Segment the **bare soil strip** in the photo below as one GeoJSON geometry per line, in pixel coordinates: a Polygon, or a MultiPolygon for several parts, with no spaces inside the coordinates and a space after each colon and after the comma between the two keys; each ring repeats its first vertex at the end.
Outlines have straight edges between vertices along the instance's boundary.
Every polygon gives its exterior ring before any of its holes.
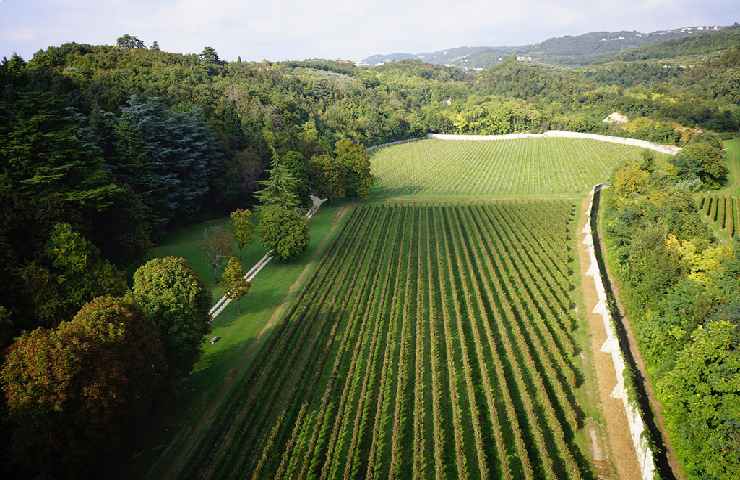
{"type": "MultiPolygon", "coordinates": [[[[668,440],[664,426],[661,407],[655,396],[650,382],[647,376],[647,371],[629,322],[625,315],[618,296],[618,290],[611,280],[607,263],[604,257],[604,249],[601,243],[602,230],[598,221],[599,204],[601,200],[601,192],[597,191],[594,197],[594,210],[595,214],[591,221],[597,227],[593,232],[593,241],[596,257],[603,275],[602,279],[608,296],[613,305],[610,309],[623,355],[628,367],[635,372],[633,379],[635,386],[636,399],[641,410],[648,413],[643,417],[652,440],[657,471],[662,479],[682,479],[686,478],[682,468],[668,440]]],[[[585,253],[584,245],[579,245],[580,256],[585,253]]],[[[623,477],[619,478],[640,478],[638,477],[623,477]]]]}
{"type": "MultiPolygon", "coordinates": [[[[630,434],[629,427],[622,400],[614,398],[611,394],[616,384],[616,373],[609,353],[602,352],[601,348],[607,337],[601,317],[593,312],[598,300],[596,291],[593,282],[586,274],[590,263],[588,254],[579,237],[577,238],[581,275],[583,280],[581,285],[586,309],[585,315],[589,326],[593,361],[597,379],[599,395],[605,422],[608,451],[606,455],[616,469],[617,478],[624,479],[639,479],[641,475],[639,465],[630,434]]],[[[584,198],[581,209],[586,210],[588,204],[588,198],[584,198]]],[[[582,229],[589,216],[585,215],[578,231],[582,229]]]]}

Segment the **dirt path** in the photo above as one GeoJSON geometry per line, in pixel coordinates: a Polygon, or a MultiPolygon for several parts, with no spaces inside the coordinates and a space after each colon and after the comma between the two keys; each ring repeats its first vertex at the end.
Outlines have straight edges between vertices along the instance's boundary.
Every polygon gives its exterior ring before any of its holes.
{"type": "Polygon", "coordinates": [[[222,405],[234,387],[245,374],[251,358],[258,350],[262,342],[281,319],[292,299],[305,282],[328,247],[341,220],[344,216],[354,205],[349,204],[341,208],[334,217],[329,231],[322,240],[317,249],[314,257],[305,266],[297,278],[291,285],[288,292],[280,305],[276,308],[268,321],[254,339],[246,345],[241,353],[244,357],[244,361],[240,362],[237,367],[228,372],[220,389],[208,402],[208,406],[194,425],[188,429],[184,427],[162,453],[159,458],[170,458],[168,466],[163,469],[155,467],[148,472],[147,477],[151,477],[153,473],[159,478],[177,478],[182,472],[184,466],[198,442],[218,413],[222,405]]]}
{"type": "MultiPolygon", "coordinates": [[[[582,282],[581,283],[590,335],[591,355],[596,373],[599,397],[605,422],[607,452],[601,452],[602,456],[606,456],[616,470],[617,478],[624,479],[641,479],[640,469],[630,433],[628,421],[624,409],[624,405],[621,399],[614,398],[611,394],[617,383],[615,370],[610,355],[601,349],[607,337],[601,316],[592,312],[598,301],[594,284],[591,278],[587,276],[590,259],[585,247],[578,236],[578,249],[582,282]]],[[[586,213],[581,221],[578,232],[582,230],[589,217],[586,213]]],[[[581,206],[581,211],[585,211],[590,203],[586,197],[581,206]]],[[[594,459],[598,467],[598,460],[594,459]]]]}

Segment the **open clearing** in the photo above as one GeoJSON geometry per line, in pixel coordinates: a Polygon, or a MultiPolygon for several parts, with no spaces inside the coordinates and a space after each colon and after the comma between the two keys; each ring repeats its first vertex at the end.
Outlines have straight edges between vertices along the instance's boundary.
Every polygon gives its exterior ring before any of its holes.
{"type": "Polygon", "coordinates": [[[373,174],[379,179],[372,193],[379,198],[459,196],[487,196],[506,197],[563,195],[568,196],[584,194],[595,184],[607,179],[613,168],[624,160],[640,158],[640,149],[628,146],[581,139],[545,138],[541,139],[522,139],[482,142],[426,140],[379,149],[373,156],[373,174]]]}

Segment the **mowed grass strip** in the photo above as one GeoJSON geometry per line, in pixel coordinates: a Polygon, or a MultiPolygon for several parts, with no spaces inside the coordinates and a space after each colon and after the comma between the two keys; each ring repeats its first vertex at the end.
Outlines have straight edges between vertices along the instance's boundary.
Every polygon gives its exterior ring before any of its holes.
{"type": "Polygon", "coordinates": [[[496,196],[501,197],[563,195],[577,195],[588,191],[594,184],[606,181],[614,168],[626,159],[639,159],[641,150],[635,147],[583,139],[545,138],[493,141],[457,141],[427,140],[392,146],[378,150],[372,157],[372,173],[377,178],[371,197],[378,200],[413,197],[434,198],[445,196],[496,196]]]}
{"type": "Polygon", "coordinates": [[[591,478],[592,469],[576,438],[583,435],[583,396],[577,394],[581,376],[573,302],[572,229],[575,219],[572,201],[499,202],[466,206],[367,205],[356,209],[277,329],[256,356],[248,370],[192,452],[179,478],[427,478],[431,476],[457,478],[591,478]]]}

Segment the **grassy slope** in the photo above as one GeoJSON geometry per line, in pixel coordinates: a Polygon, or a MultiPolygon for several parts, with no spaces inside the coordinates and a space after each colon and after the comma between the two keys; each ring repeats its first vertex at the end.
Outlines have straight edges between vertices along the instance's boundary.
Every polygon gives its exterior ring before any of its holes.
{"type": "Polygon", "coordinates": [[[727,193],[729,195],[740,195],[740,138],[735,138],[724,143],[727,153],[727,159],[729,172],[727,186],[719,192],[727,193]]]}
{"type": "MultiPolygon", "coordinates": [[[[279,307],[293,298],[296,288],[290,289],[306,268],[312,269],[321,255],[320,247],[324,247],[337,231],[336,217],[343,205],[325,205],[310,223],[311,238],[307,252],[298,259],[287,263],[273,261],[264,268],[256,278],[248,295],[236,305],[230,305],[214,322],[212,334],[223,338],[214,345],[206,343],[203,348],[203,354],[178,400],[178,407],[169,413],[168,430],[156,444],[147,446],[151,451],[139,463],[142,470],[156,462],[155,468],[166,468],[167,458],[156,460],[157,452],[161,451],[174,438],[187,436],[197,419],[201,418],[209,405],[225,386],[236,383],[233,376],[267,335],[258,336],[279,307]]],[[[211,289],[216,299],[220,293],[199,243],[205,228],[218,225],[228,225],[228,218],[193,225],[169,237],[158,247],[152,250],[150,257],[173,255],[185,257],[211,289]]],[[[256,241],[239,255],[247,269],[264,255],[265,248],[256,241]]]]}
{"type": "Polygon", "coordinates": [[[393,146],[377,151],[373,156],[373,172],[379,179],[372,193],[374,199],[416,201],[460,200],[486,197],[507,198],[539,198],[544,197],[577,198],[588,192],[595,183],[606,180],[613,169],[627,158],[639,158],[640,148],[589,140],[553,138],[480,142],[426,140],[393,146]]]}

